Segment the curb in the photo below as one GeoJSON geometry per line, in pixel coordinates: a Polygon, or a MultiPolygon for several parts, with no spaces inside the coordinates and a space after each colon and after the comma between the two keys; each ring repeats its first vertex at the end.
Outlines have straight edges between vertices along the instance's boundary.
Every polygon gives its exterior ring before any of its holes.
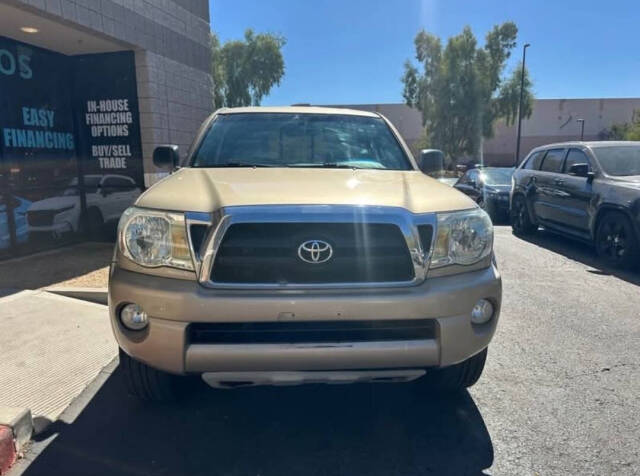
{"type": "Polygon", "coordinates": [[[13,439],[13,433],[10,427],[0,425],[0,475],[5,474],[17,459],[17,454],[13,439]]]}
{"type": "Polygon", "coordinates": [[[72,298],[86,301],[99,304],[106,305],[108,304],[108,292],[106,288],[75,287],[52,287],[43,289],[50,293],[72,298]]]}
{"type": "Polygon", "coordinates": [[[30,440],[33,429],[33,424],[30,410],[21,408],[9,407],[0,407],[0,475],[5,474],[9,469],[22,454],[25,444],[30,440]]]}

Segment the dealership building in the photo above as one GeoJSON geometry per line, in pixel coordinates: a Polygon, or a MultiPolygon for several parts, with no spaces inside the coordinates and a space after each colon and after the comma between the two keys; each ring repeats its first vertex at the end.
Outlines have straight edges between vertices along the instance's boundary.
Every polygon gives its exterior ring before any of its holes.
{"type": "Polygon", "coordinates": [[[176,143],[184,155],[199,125],[212,110],[210,63],[209,0],[0,0],[0,257],[12,256],[58,245],[91,233],[107,233],[122,211],[148,186],[162,175],[152,164],[152,151],[157,144],[176,143]]]}

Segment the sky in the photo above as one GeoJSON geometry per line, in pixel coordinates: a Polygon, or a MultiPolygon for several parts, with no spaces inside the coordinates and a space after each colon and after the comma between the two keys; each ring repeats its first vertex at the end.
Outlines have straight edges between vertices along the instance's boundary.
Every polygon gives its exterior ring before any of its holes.
{"type": "Polygon", "coordinates": [[[402,77],[404,61],[415,57],[413,38],[422,29],[446,39],[469,25],[481,44],[492,25],[513,20],[519,28],[518,41],[505,72],[509,73],[522,58],[522,44],[529,42],[526,64],[531,74],[536,98],[640,97],[640,44],[638,40],[640,1],[552,0],[506,1],[486,0],[210,0],[211,26],[222,41],[242,38],[246,27],[258,32],[278,33],[288,40],[283,49],[285,74],[281,82],[263,101],[262,105],[286,105],[296,103],[331,104],[402,103],[402,77]]]}

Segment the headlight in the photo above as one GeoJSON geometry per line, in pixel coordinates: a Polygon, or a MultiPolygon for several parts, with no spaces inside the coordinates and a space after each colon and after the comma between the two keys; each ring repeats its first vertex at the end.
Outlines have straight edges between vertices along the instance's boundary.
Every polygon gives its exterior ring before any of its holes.
{"type": "Polygon", "coordinates": [[[123,213],[118,226],[118,239],[120,251],[127,257],[139,265],[150,267],[168,266],[183,269],[194,270],[187,240],[185,219],[183,214],[142,209],[131,207],[123,213]]]}
{"type": "Polygon", "coordinates": [[[465,211],[442,214],[438,214],[437,225],[437,235],[430,267],[435,268],[453,264],[472,265],[491,254],[493,242],[493,228],[492,223],[487,213],[480,209],[474,209],[465,211]]]}

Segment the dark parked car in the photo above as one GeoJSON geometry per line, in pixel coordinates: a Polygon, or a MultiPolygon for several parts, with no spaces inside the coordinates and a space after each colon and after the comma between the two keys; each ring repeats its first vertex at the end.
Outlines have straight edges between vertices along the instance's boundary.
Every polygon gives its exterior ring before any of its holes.
{"type": "Polygon", "coordinates": [[[498,219],[508,217],[509,207],[509,198],[511,190],[511,181],[514,169],[512,168],[488,167],[469,169],[457,182],[454,187],[474,199],[491,217],[494,221],[498,219]]]}
{"type": "Polygon", "coordinates": [[[514,233],[524,235],[535,232],[539,225],[572,237],[593,242],[599,255],[609,264],[621,267],[630,267],[637,263],[640,250],[640,142],[604,142],[573,142],[553,144],[534,149],[515,172],[511,203],[511,221],[514,233]]]}

